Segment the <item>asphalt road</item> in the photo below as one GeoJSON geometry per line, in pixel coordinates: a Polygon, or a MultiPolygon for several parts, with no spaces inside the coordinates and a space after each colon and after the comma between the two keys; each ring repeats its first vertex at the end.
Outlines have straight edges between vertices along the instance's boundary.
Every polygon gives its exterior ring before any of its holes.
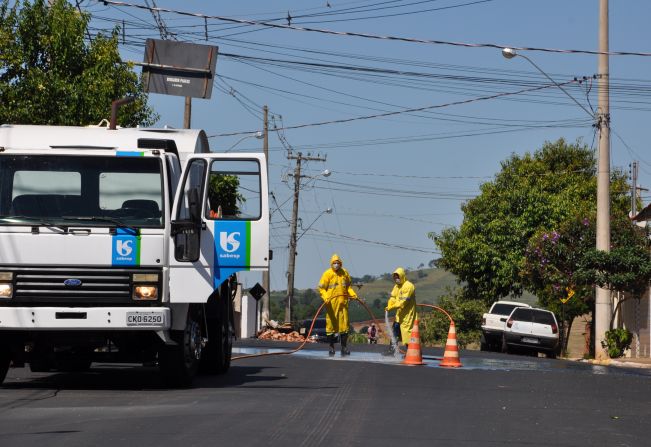
{"type": "MultiPolygon", "coordinates": [[[[397,446],[651,446],[651,371],[586,365],[573,362],[461,351],[462,369],[436,368],[438,361],[428,358],[429,367],[412,367],[382,362],[378,352],[383,346],[356,346],[353,357],[328,359],[323,345],[309,347],[311,351],[300,355],[260,357],[235,361],[227,376],[199,377],[193,389],[179,390],[163,388],[154,368],[100,365],[83,374],[60,374],[30,373],[28,369],[12,369],[0,393],[0,445],[41,446],[346,446],[358,445],[397,446]]],[[[441,350],[425,351],[426,356],[441,355],[441,350]]],[[[271,346],[258,343],[253,347],[271,346]]]]}

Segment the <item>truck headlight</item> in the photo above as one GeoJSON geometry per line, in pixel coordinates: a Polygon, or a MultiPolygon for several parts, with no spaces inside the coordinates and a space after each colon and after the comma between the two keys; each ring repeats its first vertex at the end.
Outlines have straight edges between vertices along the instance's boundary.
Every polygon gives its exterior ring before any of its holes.
{"type": "Polygon", "coordinates": [[[133,300],[158,300],[158,287],[151,285],[139,285],[134,287],[133,300]]]}
{"type": "Polygon", "coordinates": [[[0,283],[0,298],[4,298],[8,299],[12,298],[13,294],[13,285],[8,283],[0,283]]]}
{"type": "Polygon", "coordinates": [[[8,299],[12,298],[13,294],[13,272],[0,272],[0,299],[8,299]]]}

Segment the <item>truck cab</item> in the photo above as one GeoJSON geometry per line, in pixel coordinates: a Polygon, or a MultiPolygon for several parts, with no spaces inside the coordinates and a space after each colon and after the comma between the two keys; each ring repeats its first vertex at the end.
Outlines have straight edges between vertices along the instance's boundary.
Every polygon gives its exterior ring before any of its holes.
{"type": "Polygon", "coordinates": [[[0,125],[0,381],[4,379],[8,366],[28,364],[33,371],[76,371],[88,369],[93,361],[157,363],[168,385],[189,386],[199,368],[209,373],[223,373],[229,368],[233,334],[233,300],[239,271],[268,269],[269,256],[266,162],[262,154],[221,154],[210,151],[206,134],[200,130],[154,129],[109,129],[101,127],[21,126],[0,125]]]}

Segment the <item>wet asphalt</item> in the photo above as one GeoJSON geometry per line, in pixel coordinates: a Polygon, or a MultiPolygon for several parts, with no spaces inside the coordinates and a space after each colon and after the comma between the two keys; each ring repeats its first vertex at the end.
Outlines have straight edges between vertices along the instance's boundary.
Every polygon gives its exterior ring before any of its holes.
{"type": "MultiPolygon", "coordinates": [[[[462,368],[451,369],[438,367],[442,349],[423,349],[426,366],[405,366],[395,359],[381,355],[387,346],[352,346],[352,355],[328,357],[326,345],[317,344],[291,355],[265,356],[234,360],[228,375],[198,377],[193,388],[182,390],[164,388],[155,368],[108,364],[95,365],[90,372],[77,374],[32,373],[27,369],[12,369],[4,387],[0,389],[0,445],[47,446],[350,446],[354,445],[399,446],[646,446],[651,436],[648,420],[651,404],[651,378],[648,370],[590,365],[586,363],[461,350],[462,368]]],[[[293,349],[297,344],[248,341],[236,343],[234,356],[263,351],[293,349]]]]}

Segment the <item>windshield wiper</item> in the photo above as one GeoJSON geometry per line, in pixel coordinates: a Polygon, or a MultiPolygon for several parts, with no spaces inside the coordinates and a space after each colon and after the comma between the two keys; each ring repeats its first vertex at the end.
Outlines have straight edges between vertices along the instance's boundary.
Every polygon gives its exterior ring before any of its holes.
{"type": "Polygon", "coordinates": [[[41,217],[20,215],[4,215],[0,217],[0,219],[7,220],[17,219],[30,221],[30,223],[36,223],[43,226],[57,228],[67,233],[68,227],[64,225],[55,224],[52,222],[41,217]]]}
{"type": "Polygon", "coordinates": [[[116,218],[105,216],[62,216],[63,219],[70,220],[74,220],[96,222],[107,222],[115,224],[117,228],[118,227],[127,228],[135,233],[137,232],[136,228],[116,218]]]}

